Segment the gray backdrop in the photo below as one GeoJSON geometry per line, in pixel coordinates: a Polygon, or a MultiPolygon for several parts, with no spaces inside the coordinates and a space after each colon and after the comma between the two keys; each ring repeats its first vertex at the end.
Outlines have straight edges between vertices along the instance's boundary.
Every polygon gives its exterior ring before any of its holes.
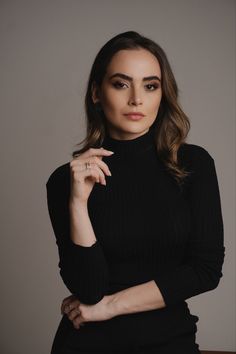
{"type": "Polygon", "coordinates": [[[192,313],[199,316],[197,339],[201,349],[216,350],[235,350],[235,179],[235,0],[177,0],[117,1],[35,0],[1,1],[0,3],[0,32],[1,132],[2,199],[1,224],[2,228],[1,245],[1,332],[0,351],[4,354],[45,354],[49,352],[56,329],[61,317],[60,306],[62,299],[70,294],[59,276],[57,249],[46,206],[46,180],[54,169],[70,160],[70,154],[78,141],[84,137],[85,131],[83,101],[88,74],[95,56],[103,44],[114,35],[127,30],[136,30],[156,41],[164,48],[172,65],[180,89],[182,106],[190,118],[192,127],[187,142],[200,145],[207,149],[215,160],[220,187],[225,231],[226,258],[223,270],[224,276],[216,290],[188,299],[192,313]]]}

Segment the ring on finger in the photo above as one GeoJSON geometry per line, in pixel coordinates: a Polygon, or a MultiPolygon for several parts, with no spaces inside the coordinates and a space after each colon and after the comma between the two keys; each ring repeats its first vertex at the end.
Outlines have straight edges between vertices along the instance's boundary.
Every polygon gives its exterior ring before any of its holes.
{"type": "Polygon", "coordinates": [[[89,162],[85,162],[85,168],[87,169],[91,169],[91,163],[89,162]]]}

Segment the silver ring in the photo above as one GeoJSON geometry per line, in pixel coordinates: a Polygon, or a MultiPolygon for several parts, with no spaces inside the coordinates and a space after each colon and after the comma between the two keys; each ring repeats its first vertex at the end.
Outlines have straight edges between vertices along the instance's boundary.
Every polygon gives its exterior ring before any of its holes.
{"type": "Polygon", "coordinates": [[[91,165],[90,162],[85,162],[85,168],[87,169],[91,169],[91,165]]]}

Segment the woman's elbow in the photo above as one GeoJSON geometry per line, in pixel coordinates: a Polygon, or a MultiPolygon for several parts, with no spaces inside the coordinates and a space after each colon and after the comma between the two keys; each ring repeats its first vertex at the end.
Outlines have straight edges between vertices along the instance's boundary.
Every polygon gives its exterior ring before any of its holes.
{"type": "Polygon", "coordinates": [[[63,272],[60,272],[63,281],[68,290],[74,295],[78,298],[81,303],[89,305],[93,305],[101,301],[102,299],[105,295],[107,291],[107,285],[106,283],[102,284],[91,284],[92,283],[88,284],[81,283],[77,280],[76,282],[76,279],[68,278],[68,275],[63,274],[63,272]]]}
{"type": "Polygon", "coordinates": [[[219,269],[218,271],[214,270],[209,270],[211,271],[203,272],[204,276],[201,277],[201,284],[202,292],[205,292],[213,290],[217,288],[223,275],[223,274],[219,269]]]}

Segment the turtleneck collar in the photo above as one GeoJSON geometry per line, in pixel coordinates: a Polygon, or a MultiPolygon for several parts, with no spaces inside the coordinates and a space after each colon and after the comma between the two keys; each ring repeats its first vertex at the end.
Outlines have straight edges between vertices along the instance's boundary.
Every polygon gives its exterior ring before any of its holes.
{"type": "Polygon", "coordinates": [[[107,149],[113,151],[116,153],[128,155],[138,155],[143,152],[150,149],[151,147],[155,146],[154,133],[153,129],[149,128],[148,132],[144,133],[144,134],[133,139],[123,140],[116,139],[111,137],[109,134],[105,136],[102,146],[107,149]]]}

